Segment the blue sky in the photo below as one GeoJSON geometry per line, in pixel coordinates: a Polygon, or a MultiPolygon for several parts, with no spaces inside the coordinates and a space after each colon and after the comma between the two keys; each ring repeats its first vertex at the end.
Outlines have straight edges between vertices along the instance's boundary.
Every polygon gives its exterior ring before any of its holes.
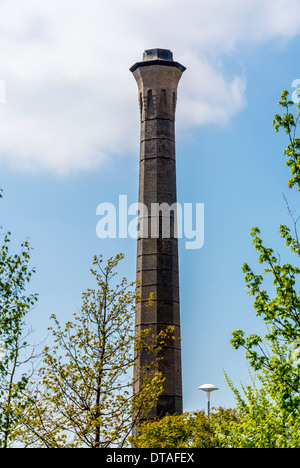
{"type": "Polygon", "coordinates": [[[292,82],[300,77],[299,56],[300,42],[300,0],[271,1],[173,0],[144,0],[78,1],[70,3],[66,1],[2,0],[0,4],[0,77],[6,84],[6,103],[0,105],[0,185],[5,193],[0,205],[1,223],[5,230],[12,230],[15,247],[29,236],[33,247],[32,264],[38,269],[30,288],[39,294],[39,303],[29,318],[37,342],[46,336],[50,314],[55,313],[63,323],[81,304],[81,294],[91,283],[90,268],[93,254],[101,254],[106,258],[120,252],[126,254],[120,271],[132,281],[135,277],[136,243],[134,239],[99,239],[96,235],[96,207],[103,202],[117,203],[119,195],[127,194],[129,203],[136,202],[138,191],[139,119],[136,84],[129,70],[130,66],[141,60],[144,49],[156,47],[172,49],[175,60],[188,67],[179,85],[176,129],[178,198],[179,203],[205,203],[205,242],[201,250],[186,250],[183,238],[180,242],[180,280],[183,363],[184,409],[191,410],[206,408],[205,395],[196,388],[209,381],[221,389],[212,395],[212,405],[233,406],[234,401],[223,377],[223,368],[236,384],[249,380],[247,364],[242,351],[234,351],[229,343],[231,333],[238,328],[252,333],[263,330],[246,292],[241,266],[246,261],[257,271],[261,271],[248,233],[253,226],[260,226],[265,242],[285,257],[277,226],[290,223],[282,193],[286,195],[292,208],[298,211],[297,194],[287,188],[288,173],[282,152],[287,143],[286,135],[275,133],[272,125],[273,115],[279,111],[278,101],[283,88],[293,92],[292,82]]]}

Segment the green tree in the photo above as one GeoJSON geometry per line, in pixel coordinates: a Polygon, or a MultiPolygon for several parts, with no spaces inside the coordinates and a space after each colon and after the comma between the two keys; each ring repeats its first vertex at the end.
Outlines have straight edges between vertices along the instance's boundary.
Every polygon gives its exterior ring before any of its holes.
{"type": "MultiPolygon", "coordinates": [[[[281,262],[281,258],[277,256],[272,248],[266,246],[261,237],[260,230],[256,227],[252,229],[253,244],[258,254],[259,263],[265,267],[262,274],[255,273],[246,262],[243,266],[248,293],[254,297],[254,306],[257,316],[261,317],[266,326],[266,334],[262,337],[256,334],[251,334],[247,338],[242,330],[238,330],[233,333],[231,343],[235,349],[242,347],[246,349],[246,357],[256,374],[260,384],[258,388],[244,387],[244,394],[248,403],[235,391],[238,401],[243,423],[239,430],[249,433],[253,430],[253,434],[260,434],[262,438],[251,436],[247,442],[256,440],[260,447],[262,442],[276,446],[299,446],[300,384],[300,367],[298,359],[300,340],[300,297],[298,292],[300,271],[299,266],[300,247],[297,231],[297,220],[292,217],[293,223],[292,229],[285,225],[279,226],[279,232],[288,250],[287,254],[296,259],[294,264],[281,262]],[[273,291],[268,292],[268,282],[270,277],[274,286],[273,291]],[[256,418],[252,417],[253,411],[260,415],[256,418]],[[262,436],[266,436],[270,436],[268,441],[262,436]]],[[[282,127],[289,136],[289,143],[283,154],[287,157],[286,163],[291,171],[291,177],[287,183],[290,188],[296,186],[300,191],[300,140],[296,135],[300,114],[298,105],[296,116],[290,112],[295,103],[289,99],[288,91],[283,91],[279,105],[283,107],[285,111],[283,115],[276,114],[273,123],[277,133],[282,127]]]]}
{"type": "Polygon", "coordinates": [[[205,415],[204,411],[192,412],[188,412],[178,415],[168,415],[161,419],[153,422],[143,423],[139,428],[139,434],[130,440],[135,448],[226,448],[230,443],[230,429],[232,423],[237,423],[237,416],[234,410],[220,408],[216,411],[211,412],[210,419],[205,415]]]}
{"type": "Polygon", "coordinates": [[[258,376],[251,377],[252,381],[250,385],[241,384],[241,390],[236,389],[233,384],[226,375],[226,378],[230,387],[234,393],[237,402],[236,413],[238,417],[237,421],[232,421],[228,430],[229,434],[226,438],[231,448],[288,448],[299,447],[300,439],[300,427],[299,418],[295,418],[293,414],[287,409],[284,409],[280,403],[280,397],[277,401],[276,394],[274,397],[273,384],[266,377],[258,376]]]}
{"type": "MultiPolygon", "coordinates": [[[[289,140],[289,144],[283,153],[286,158],[286,165],[291,169],[291,177],[288,182],[288,187],[291,188],[297,186],[297,190],[300,191],[300,139],[297,135],[297,128],[299,123],[300,113],[300,100],[297,106],[297,112],[292,114],[291,110],[295,107],[295,102],[289,99],[289,92],[285,90],[281,93],[281,98],[278,104],[285,110],[284,115],[276,114],[273,121],[273,125],[277,133],[282,128],[288,136],[289,140]]],[[[298,91],[299,98],[300,96],[299,89],[298,91]]]]}
{"type": "Polygon", "coordinates": [[[15,438],[15,432],[18,426],[19,417],[29,403],[26,394],[31,368],[25,370],[25,366],[34,357],[28,354],[28,346],[25,329],[25,317],[36,302],[37,295],[26,295],[26,288],[34,271],[29,265],[31,248],[29,242],[25,241],[21,246],[21,253],[12,255],[10,251],[11,233],[2,234],[2,242],[0,248],[0,346],[1,350],[0,355],[0,448],[7,448],[12,444],[15,438]]]}
{"type": "Polygon", "coordinates": [[[51,328],[54,340],[54,346],[45,348],[43,365],[40,371],[39,388],[35,395],[34,402],[23,419],[24,428],[19,433],[20,439],[24,444],[36,447],[59,448],[72,448],[83,447],[92,448],[123,447],[127,445],[127,438],[138,420],[145,417],[162,390],[163,380],[154,363],[150,368],[138,370],[144,383],[139,393],[133,392],[134,380],[132,369],[137,360],[142,349],[146,347],[153,356],[160,351],[165,339],[169,338],[173,330],[167,329],[158,336],[153,336],[150,329],[145,330],[138,335],[134,336],[134,318],[135,304],[139,299],[133,283],[129,284],[124,277],[119,283],[116,277],[118,264],[124,255],[120,254],[110,259],[104,267],[100,256],[94,258],[92,273],[96,281],[96,288],[87,290],[83,295],[83,303],[80,311],[74,314],[74,319],[61,326],[56,316],[51,316],[55,326],[51,328]]]}

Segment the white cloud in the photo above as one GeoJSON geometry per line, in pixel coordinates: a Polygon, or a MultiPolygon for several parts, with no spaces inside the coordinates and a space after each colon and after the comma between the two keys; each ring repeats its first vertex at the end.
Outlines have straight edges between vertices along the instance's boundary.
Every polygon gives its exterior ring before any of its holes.
{"type": "Polygon", "coordinates": [[[247,2],[240,0],[101,0],[0,0],[0,78],[6,83],[6,104],[0,104],[0,160],[12,166],[32,170],[49,170],[63,175],[73,170],[90,169],[109,162],[112,157],[137,148],[138,132],[138,109],[136,84],[128,68],[136,61],[140,61],[144,49],[155,47],[171,48],[175,58],[188,68],[180,84],[178,108],[178,127],[193,127],[209,122],[225,122],[244,107],[245,78],[240,75],[225,78],[220,62],[223,54],[234,53],[240,46],[280,38],[290,38],[300,33],[300,6],[298,0],[254,0],[247,2]]]}

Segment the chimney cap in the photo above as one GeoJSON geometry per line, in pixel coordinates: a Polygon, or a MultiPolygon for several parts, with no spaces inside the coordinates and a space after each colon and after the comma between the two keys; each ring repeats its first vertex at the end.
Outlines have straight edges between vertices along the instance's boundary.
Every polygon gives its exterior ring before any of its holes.
{"type": "Polygon", "coordinates": [[[131,72],[133,72],[140,67],[148,66],[153,65],[161,65],[173,67],[178,68],[183,73],[186,69],[184,66],[177,62],[173,62],[173,54],[170,50],[166,49],[156,48],[152,48],[154,49],[149,49],[144,51],[143,56],[143,61],[135,63],[130,69],[131,72]]]}
{"type": "Polygon", "coordinates": [[[166,49],[155,48],[153,49],[149,49],[144,51],[143,56],[143,61],[154,60],[164,60],[173,61],[173,54],[170,50],[166,49]]]}

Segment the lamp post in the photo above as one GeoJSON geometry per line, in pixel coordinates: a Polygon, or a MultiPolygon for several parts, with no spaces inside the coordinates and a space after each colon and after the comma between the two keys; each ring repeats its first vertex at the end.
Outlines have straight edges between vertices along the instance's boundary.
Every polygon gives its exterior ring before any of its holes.
{"type": "Polygon", "coordinates": [[[207,415],[209,419],[210,417],[210,396],[211,392],[218,390],[219,390],[217,387],[212,384],[205,384],[199,387],[198,388],[198,389],[206,392],[207,394],[207,415]]]}

